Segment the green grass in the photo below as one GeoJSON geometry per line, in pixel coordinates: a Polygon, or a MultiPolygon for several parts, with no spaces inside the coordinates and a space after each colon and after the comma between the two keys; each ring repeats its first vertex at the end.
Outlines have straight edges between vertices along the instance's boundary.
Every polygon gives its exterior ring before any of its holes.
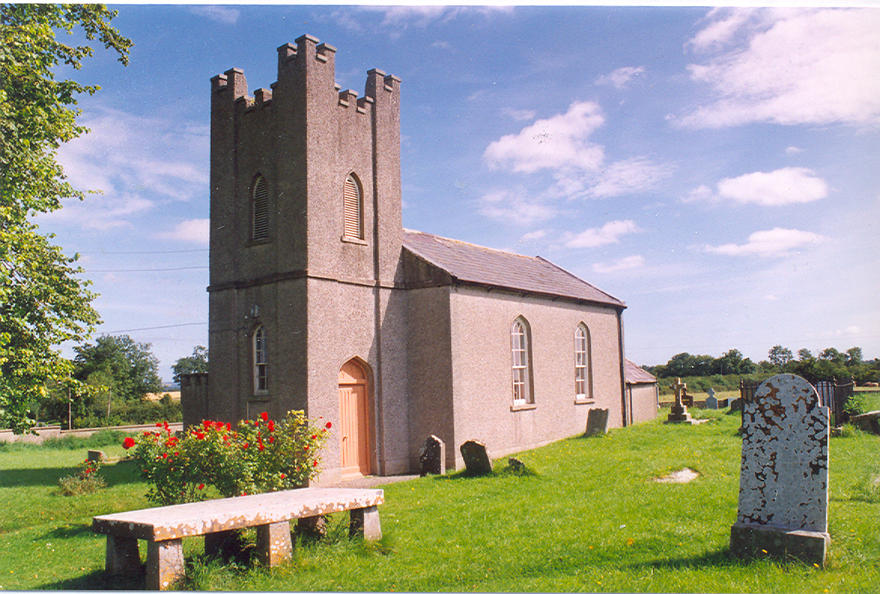
{"type": "MultiPolygon", "coordinates": [[[[190,560],[185,588],[234,590],[485,591],[875,592],[880,579],[880,490],[873,481],[880,475],[880,438],[853,430],[832,440],[829,525],[832,541],[826,570],[797,563],[779,563],[764,559],[746,563],[727,556],[730,527],[736,517],[739,471],[739,416],[713,411],[694,412],[716,420],[699,426],[665,425],[658,421],[611,432],[605,437],[570,439],[517,455],[534,474],[521,476],[503,472],[475,479],[456,474],[385,485],[386,503],[379,508],[384,538],[372,544],[346,538],[344,513],[333,518],[330,537],[320,542],[300,541],[290,564],[272,570],[207,561],[201,555],[201,538],[184,540],[190,560]],[[700,471],[700,477],[689,484],[659,484],[651,479],[684,467],[700,471]]],[[[0,586],[7,589],[87,589],[143,587],[138,584],[103,577],[104,541],[87,530],[92,515],[148,506],[135,471],[126,462],[104,468],[109,487],[100,493],[71,498],[57,495],[57,476],[72,472],[86,451],[33,449],[0,452],[0,586]]]]}

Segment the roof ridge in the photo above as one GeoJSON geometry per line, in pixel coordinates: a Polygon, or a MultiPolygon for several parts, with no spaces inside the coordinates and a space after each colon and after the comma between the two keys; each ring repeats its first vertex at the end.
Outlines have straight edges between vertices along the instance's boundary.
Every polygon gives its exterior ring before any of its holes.
{"type": "Polygon", "coordinates": [[[507,250],[498,248],[494,248],[462,240],[447,237],[421,231],[408,229],[403,228],[403,231],[411,233],[416,233],[450,242],[461,244],[483,250],[502,253],[503,254],[532,260],[539,259],[546,261],[539,256],[530,256],[507,250]]]}
{"type": "Polygon", "coordinates": [[[611,299],[625,306],[625,302],[615,297],[608,293],[565,269],[546,259],[540,256],[536,256],[535,258],[555,268],[569,276],[599,292],[611,299]]]}

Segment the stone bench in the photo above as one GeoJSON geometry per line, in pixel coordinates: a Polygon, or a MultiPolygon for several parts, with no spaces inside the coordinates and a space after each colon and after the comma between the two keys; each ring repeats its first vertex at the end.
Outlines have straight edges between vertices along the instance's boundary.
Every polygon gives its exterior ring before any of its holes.
{"type": "Polygon", "coordinates": [[[373,540],[382,538],[377,506],[385,501],[382,489],[325,488],[304,488],[276,492],[137,510],[93,517],[92,531],[107,535],[105,570],[111,574],[128,574],[140,572],[141,566],[137,540],[147,540],[146,583],[148,589],[165,590],[184,575],[182,537],[206,535],[206,552],[218,548],[217,540],[211,541],[209,535],[250,527],[257,527],[257,551],[264,566],[274,566],[289,558],[292,551],[289,520],[308,518],[350,509],[350,534],[363,534],[364,539],[373,540]]]}

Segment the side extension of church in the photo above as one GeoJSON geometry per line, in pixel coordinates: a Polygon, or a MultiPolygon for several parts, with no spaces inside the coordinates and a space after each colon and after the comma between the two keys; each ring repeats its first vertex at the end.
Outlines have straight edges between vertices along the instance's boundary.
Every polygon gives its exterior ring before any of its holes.
{"type": "Polygon", "coordinates": [[[462,467],[458,446],[469,438],[483,441],[495,457],[582,433],[590,407],[610,408],[609,426],[629,425],[624,377],[622,314],[625,304],[541,258],[527,257],[401,228],[400,79],[375,69],[368,71],[364,95],[337,87],[334,77],[335,48],[306,35],[278,49],[278,82],[249,96],[244,73],[236,68],[214,77],[211,84],[211,163],[209,327],[209,376],[188,378],[183,386],[185,423],[208,418],[229,421],[298,409],[331,422],[334,433],[324,450],[322,483],[363,474],[393,475],[418,469],[418,448],[430,433],[447,443],[447,467],[462,467]]]}

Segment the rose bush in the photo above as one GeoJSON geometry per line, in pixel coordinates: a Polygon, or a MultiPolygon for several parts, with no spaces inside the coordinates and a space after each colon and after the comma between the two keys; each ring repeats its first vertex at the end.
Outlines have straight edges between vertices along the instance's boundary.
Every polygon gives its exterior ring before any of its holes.
{"type": "Polygon", "coordinates": [[[76,474],[62,477],[59,480],[59,484],[62,494],[67,496],[91,493],[106,486],[106,482],[98,474],[101,469],[102,465],[101,461],[86,459],[78,465],[78,470],[76,474]]]}
{"type": "Polygon", "coordinates": [[[167,423],[157,423],[157,431],[148,431],[136,438],[127,437],[122,446],[131,451],[150,487],[147,495],[150,500],[161,505],[198,501],[207,497],[206,487],[213,486],[223,497],[228,497],[294,488],[306,485],[319,471],[320,451],[332,426],[329,422],[312,422],[300,411],[290,411],[284,419],[276,422],[264,411],[257,420],[242,420],[237,425],[209,420],[190,428],[180,437],[172,434],[167,423]]]}

